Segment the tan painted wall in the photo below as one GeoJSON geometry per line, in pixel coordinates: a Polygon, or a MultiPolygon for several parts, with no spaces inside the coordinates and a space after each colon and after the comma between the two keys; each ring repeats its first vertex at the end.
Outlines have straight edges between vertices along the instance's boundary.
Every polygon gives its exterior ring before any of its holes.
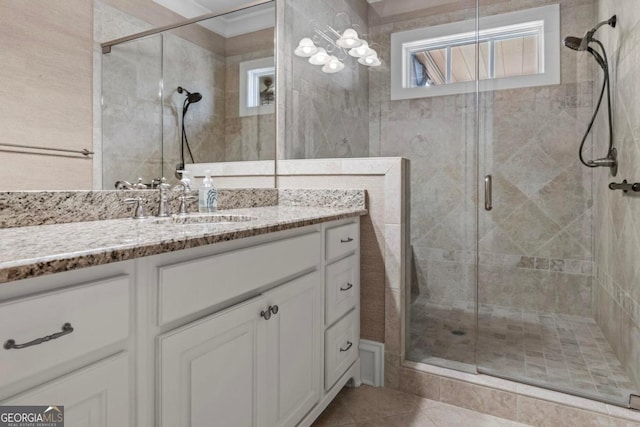
{"type": "MultiPolygon", "coordinates": [[[[93,2],[84,0],[50,0],[46,2],[6,0],[0,4],[0,93],[0,144],[18,144],[80,150],[84,148],[92,149],[92,18],[93,2]]],[[[0,146],[0,190],[57,189],[91,189],[92,160],[79,157],[28,154],[0,146]]]]}

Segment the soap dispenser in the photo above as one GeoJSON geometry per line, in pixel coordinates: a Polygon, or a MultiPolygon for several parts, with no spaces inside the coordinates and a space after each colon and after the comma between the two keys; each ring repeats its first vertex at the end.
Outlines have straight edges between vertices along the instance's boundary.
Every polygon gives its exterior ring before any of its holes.
{"type": "Polygon", "coordinates": [[[205,177],[199,190],[199,213],[210,213],[216,211],[217,207],[217,191],[213,185],[213,181],[211,177],[210,170],[205,170],[205,177]]]}

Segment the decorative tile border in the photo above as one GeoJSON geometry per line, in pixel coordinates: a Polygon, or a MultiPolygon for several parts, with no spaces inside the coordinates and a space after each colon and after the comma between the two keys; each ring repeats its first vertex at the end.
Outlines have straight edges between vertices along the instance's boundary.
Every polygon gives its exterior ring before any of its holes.
{"type": "Polygon", "coordinates": [[[640,302],[634,300],[632,296],[625,290],[624,290],[620,284],[613,280],[613,278],[596,265],[594,269],[595,271],[595,278],[598,285],[604,289],[615,303],[619,305],[636,326],[640,327],[640,302]]]}

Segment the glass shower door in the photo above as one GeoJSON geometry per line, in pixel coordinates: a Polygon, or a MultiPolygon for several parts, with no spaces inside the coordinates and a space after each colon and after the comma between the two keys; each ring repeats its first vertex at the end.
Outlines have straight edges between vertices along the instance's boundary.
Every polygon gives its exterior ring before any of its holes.
{"type": "Polygon", "coordinates": [[[594,316],[596,306],[593,273],[593,171],[578,162],[578,146],[593,111],[593,97],[601,82],[589,57],[561,47],[561,35],[582,34],[595,23],[594,8],[563,0],[557,5],[535,7],[541,2],[505,1],[498,8],[494,2],[482,0],[480,4],[479,36],[490,43],[486,80],[479,82],[479,178],[481,195],[478,207],[478,333],[477,364],[479,372],[605,401],[627,405],[632,385],[623,366],[609,344],[594,316]]]}
{"type": "Polygon", "coordinates": [[[124,180],[135,183],[140,176],[149,185],[154,178],[162,177],[162,106],[160,97],[162,81],[162,35],[156,35],[112,46],[109,53],[102,55],[102,164],[103,190],[114,190],[116,181],[124,180]]]}

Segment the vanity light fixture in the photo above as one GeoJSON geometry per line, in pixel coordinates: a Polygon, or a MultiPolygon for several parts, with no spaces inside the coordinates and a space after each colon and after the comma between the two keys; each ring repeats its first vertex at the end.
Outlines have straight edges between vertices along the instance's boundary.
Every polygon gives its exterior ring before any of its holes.
{"type": "Polygon", "coordinates": [[[360,64],[370,67],[380,66],[381,62],[376,52],[367,41],[361,38],[356,30],[358,26],[352,23],[351,18],[347,13],[341,12],[335,15],[335,22],[341,17],[345,18],[343,22],[347,28],[341,33],[329,25],[320,26],[313,19],[309,24],[315,33],[312,38],[306,37],[301,39],[294,52],[299,57],[308,58],[309,64],[322,66],[322,71],[331,74],[339,72],[345,69],[345,61],[350,56],[358,60],[360,64]]]}

